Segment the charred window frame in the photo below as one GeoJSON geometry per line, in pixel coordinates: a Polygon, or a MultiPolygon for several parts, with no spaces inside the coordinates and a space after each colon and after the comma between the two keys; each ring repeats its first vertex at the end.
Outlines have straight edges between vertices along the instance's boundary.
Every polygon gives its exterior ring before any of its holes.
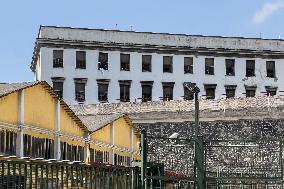
{"type": "Polygon", "coordinates": [[[246,77],[254,77],[255,75],[255,60],[246,60],[246,77]]]}
{"type": "Polygon", "coordinates": [[[226,76],[235,76],[235,59],[227,59],[225,60],[226,66],[226,76]]]}
{"type": "Polygon", "coordinates": [[[63,68],[63,50],[53,50],[53,68],[63,68]]]}
{"type": "Polygon", "coordinates": [[[120,55],[120,70],[123,71],[130,71],[130,54],[126,54],[122,53],[120,55]]]}
{"type": "Polygon", "coordinates": [[[214,75],[214,58],[205,58],[205,74],[208,75],[214,75]]]}
{"type": "Polygon", "coordinates": [[[267,77],[274,78],[276,77],[275,70],[275,61],[266,61],[266,67],[267,77]]]}
{"type": "Polygon", "coordinates": [[[256,90],[257,86],[249,86],[245,85],[246,95],[246,97],[255,97],[256,93],[256,90]]]}
{"type": "Polygon", "coordinates": [[[51,77],[53,84],[53,90],[55,91],[59,98],[63,98],[63,85],[65,78],[61,77],[53,77],[52,79],[51,77]]]}
{"type": "Polygon", "coordinates": [[[278,93],[277,92],[278,87],[270,86],[265,86],[267,92],[267,96],[274,96],[278,93]]]}
{"type": "Polygon", "coordinates": [[[153,81],[141,81],[140,84],[141,82],[142,92],[142,102],[152,101],[152,91],[153,81]]]}
{"type": "Polygon", "coordinates": [[[98,101],[101,102],[108,102],[108,91],[109,81],[111,80],[107,79],[97,79],[98,91],[98,101]]]}
{"type": "Polygon", "coordinates": [[[81,103],[85,102],[85,87],[87,82],[87,78],[76,78],[74,79],[75,85],[75,100],[79,103],[81,103]]]}
{"type": "Polygon", "coordinates": [[[194,98],[194,92],[188,89],[189,88],[185,86],[194,85],[196,85],[196,83],[186,82],[185,81],[183,85],[184,89],[184,100],[193,100],[194,98]]]}
{"type": "Polygon", "coordinates": [[[173,57],[171,56],[163,56],[163,72],[166,73],[173,73],[173,57]]]}
{"type": "Polygon", "coordinates": [[[163,98],[162,96],[163,101],[166,101],[173,100],[173,90],[175,82],[162,82],[163,92],[163,98]]]}
{"type": "Polygon", "coordinates": [[[142,55],[142,72],[151,72],[152,60],[152,55],[142,55]]]}
{"type": "Polygon", "coordinates": [[[193,57],[184,57],[184,74],[193,74],[193,57]]]}
{"type": "Polygon", "coordinates": [[[226,98],[234,98],[235,97],[235,93],[237,85],[225,85],[226,94],[226,98]]]}
{"type": "Polygon", "coordinates": [[[130,102],[130,90],[131,82],[133,81],[129,80],[119,80],[120,90],[120,102],[130,102]]]}
{"type": "Polygon", "coordinates": [[[204,87],[206,95],[206,99],[215,99],[215,92],[217,84],[204,84],[204,87]]]}
{"type": "Polygon", "coordinates": [[[86,69],[86,52],[84,51],[76,51],[76,68],[79,69],[86,69]]]}
{"type": "Polygon", "coordinates": [[[99,52],[98,63],[98,70],[108,70],[108,53],[99,52]]]}

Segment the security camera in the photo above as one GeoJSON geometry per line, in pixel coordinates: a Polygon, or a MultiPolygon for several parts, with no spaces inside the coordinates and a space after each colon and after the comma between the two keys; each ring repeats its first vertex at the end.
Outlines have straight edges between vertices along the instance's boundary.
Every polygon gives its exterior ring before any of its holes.
{"type": "Polygon", "coordinates": [[[175,133],[177,132],[174,133],[168,138],[173,139],[177,139],[179,137],[179,133],[175,133]]]}

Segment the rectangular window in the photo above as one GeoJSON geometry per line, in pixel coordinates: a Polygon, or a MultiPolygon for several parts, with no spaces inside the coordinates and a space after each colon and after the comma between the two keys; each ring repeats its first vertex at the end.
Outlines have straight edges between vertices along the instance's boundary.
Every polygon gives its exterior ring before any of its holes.
{"type": "Polygon", "coordinates": [[[144,102],[151,101],[152,99],[152,89],[153,81],[141,81],[142,93],[142,102],[144,102]]]}
{"type": "Polygon", "coordinates": [[[226,89],[226,98],[234,98],[235,96],[235,89],[226,89]]]}
{"type": "Polygon", "coordinates": [[[63,68],[63,50],[53,50],[53,68],[63,68]]]}
{"type": "Polygon", "coordinates": [[[277,87],[271,86],[267,86],[265,87],[267,92],[267,96],[275,96],[277,92],[277,87]]]}
{"type": "Polygon", "coordinates": [[[214,58],[205,58],[205,74],[208,75],[214,75],[214,58]]]}
{"type": "Polygon", "coordinates": [[[84,51],[76,51],[76,68],[82,69],[86,69],[86,52],[84,51]]]}
{"type": "Polygon", "coordinates": [[[74,79],[75,81],[75,100],[78,102],[85,102],[85,88],[87,80],[86,78],[78,78],[74,79]]]}
{"type": "Polygon", "coordinates": [[[108,84],[106,83],[98,83],[98,100],[101,102],[107,102],[108,100],[108,84]]]}
{"type": "Polygon", "coordinates": [[[217,85],[215,84],[205,84],[204,87],[206,94],[206,99],[215,99],[215,90],[217,85]]]}
{"type": "Polygon", "coordinates": [[[124,71],[130,71],[130,54],[125,54],[121,53],[120,55],[121,69],[119,70],[124,71]]]}
{"type": "Polygon", "coordinates": [[[255,89],[246,89],[246,97],[255,97],[255,89]]]}
{"type": "Polygon", "coordinates": [[[63,82],[57,81],[53,81],[53,89],[57,94],[61,99],[63,96],[63,82]]]}
{"type": "Polygon", "coordinates": [[[168,73],[172,73],[173,71],[173,57],[171,56],[163,56],[163,72],[168,73]]]}
{"type": "Polygon", "coordinates": [[[99,52],[98,65],[98,70],[108,70],[108,53],[105,53],[99,52]]]}
{"type": "Polygon", "coordinates": [[[187,88],[189,87],[184,86],[184,100],[193,100],[194,98],[194,93],[187,88]]]}
{"type": "Polygon", "coordinates": [[[123,102],[129,102],[130,100],[130,90],[131,80],[121,80],[119,81],[120,89],[120,101],[123,102]]]}
{"type": "Polygon", "coordinates": [[[151,72],[151,66],[152,56],[150,55],[142,55],[142,72],[151,72]]]}
{"type": "Polygon", "coordinates": [[[267,77],[275,78],[276,77],[275,70],[275,61],[266,61],[266,67],[267,73],[267,77]]]}
{"type": "Polygon", "coordinates": [[[164,82],[162,83],[163,89],[163,101],[166,101],[173,100],[173,92],[174,82],[164,82]]]}
{"type": "Polygon", "coordinates": [[[184,72],[185,74],[190,73],[188,74],[193,74],[193,57],[184,57],[184,72]]]}
{"type": "Polygon", "coordinates": [[[255,60],[246,60],[246,77],[251,77],[255,76],[255,60]]]}
{"type": "Polygon", "coordinates": [[[229,76],[234,76],[235,74],[235,59],[227,59],[225,60],[226,64],[226,75],[229,76]]]}

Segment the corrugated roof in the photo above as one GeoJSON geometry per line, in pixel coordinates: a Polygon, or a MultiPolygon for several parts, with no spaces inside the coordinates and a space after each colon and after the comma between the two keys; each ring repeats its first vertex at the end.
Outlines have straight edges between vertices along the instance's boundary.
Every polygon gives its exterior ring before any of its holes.
{"type": "Polygon", "coordinates": [[[30,87],[36,85],[40,83],[39,81],[34,81],[36,82],[30,82],[18,83],[4,84],[0,84],[0,97],[7,95],[25,88],[30,87]]]}
{"type": "Polygon", "coordinates": [[[78,116],[87,127],[90,132],[93,132],[98,130],[104,127],[114,121],[124,116],[123,114],[99,114],[97,115],[80,115],[78,116]]]}

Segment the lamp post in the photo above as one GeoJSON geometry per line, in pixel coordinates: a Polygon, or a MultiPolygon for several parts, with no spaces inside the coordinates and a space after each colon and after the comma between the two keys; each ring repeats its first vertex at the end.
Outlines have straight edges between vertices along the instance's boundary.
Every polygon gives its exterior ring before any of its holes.
{"type": "Polygon", "coordinates": [[[184,83],[184,87],[186,87],[189,91],[194,93],[195,101],[195,124],[194,139],[195,143],[194,147],[195,155],[195,171],[196,183],[195,185],[197,189],[204,189],[206,185],[205,174],[205,158],[204,147],[203,138],[204,137],[200,136],[199,127],[199,102],[198,95],[200,91],[200,89],[194,83],[188,82],[189,83],[184,83]]]}

